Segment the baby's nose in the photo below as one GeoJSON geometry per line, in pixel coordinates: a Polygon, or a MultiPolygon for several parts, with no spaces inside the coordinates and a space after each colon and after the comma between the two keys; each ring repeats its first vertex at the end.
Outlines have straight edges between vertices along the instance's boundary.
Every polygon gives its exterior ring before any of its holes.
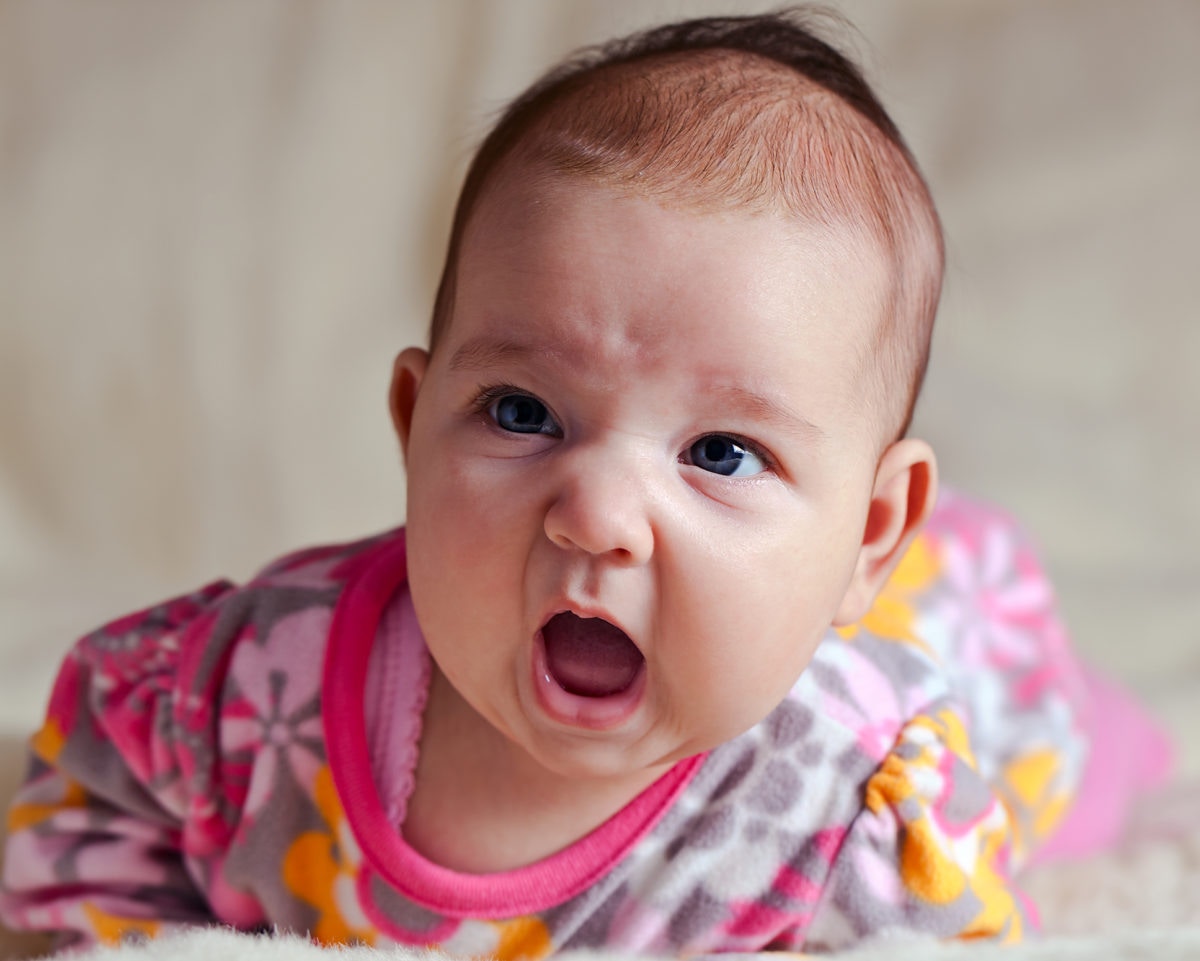
{"type": "Polygon", "coordinates": [[[544,526],[547,537],[559,547],[599,556],[607,556],[626,565],[645,564],[654,550],[654,529],[652,523],[646,473],[635,457],[616,458],[597,452],[581,452],[566,458],[553,500],[545,516],[544,526]]]}

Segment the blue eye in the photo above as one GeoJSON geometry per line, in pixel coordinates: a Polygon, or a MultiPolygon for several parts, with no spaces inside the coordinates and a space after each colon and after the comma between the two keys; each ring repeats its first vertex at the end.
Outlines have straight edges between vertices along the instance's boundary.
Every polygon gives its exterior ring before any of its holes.
{"type": "Polygon", "coordinates": [[[506,394],[492,401],[488,408],[488,413],[500,428],[509,432],[529,434],[559,434],[559,429],[545,405],[534,397],[523,394],[506,394]]]}
{"type": "Polygon", "coordinates": [[[699,439],[691,445],[685,456],[687,462],[706,471],[728,477],[746,477],[756,475],[766,469],[763,459],[742,442],[728,435],[712,434],[699,439]]]}

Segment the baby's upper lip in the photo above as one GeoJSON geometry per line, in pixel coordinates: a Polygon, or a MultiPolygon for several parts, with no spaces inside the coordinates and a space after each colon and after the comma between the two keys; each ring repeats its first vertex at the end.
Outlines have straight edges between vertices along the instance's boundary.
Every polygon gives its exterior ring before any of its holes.
{"type": "Polygon", "coordinates": [[[562,613],[571,613],[581,618],[599,618],[611,624],[623,632],[636,647],[641,648],[634,633],[618,618],[610,610],[592,602],[581,602],[569,599],[560,599],[558,605],[550,607],[540,621],[539,631],[556,615],[562,613]]]}

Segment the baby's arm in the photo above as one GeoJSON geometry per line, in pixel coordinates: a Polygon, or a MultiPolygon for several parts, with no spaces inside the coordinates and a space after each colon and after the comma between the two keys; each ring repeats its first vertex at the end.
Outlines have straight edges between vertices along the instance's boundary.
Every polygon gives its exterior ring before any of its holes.
{"type": "Polygon", "coordinates": [[[194,729],[202,716],[180,700],[178,680],[188,669],[183,662],[204,648],[217,615],[216,603],[231,587],[223,582],[110,624],[82,639],[64,661],[53,692],[45,724],[32,740],[30,771],[9,812],[0,915],[13,928],[62,932],[65,944],[112,941],[132,933],[153,934],[178,923],[212,920],[213,915],[199,882],[200,862],[184,856],[184,831],[196,832],[198,809],[208,801],[192,793],[206,762],[203,733],[194,729]]]}
{"type": "Polygon", "coordinates": [[[821,902],[807,934],[806,948],[836,950],[878,937],[911,936],[916,932],[940,938],[988,938],[1017,942],[1030,926],[1030,909],[1009,881],[1012,831],[1009,812],[977,770],[960,715],[948,704],[917,716],[903,730],[895,747],[866,785],[865,808],[850,828],[834,864],[821,902]]]}

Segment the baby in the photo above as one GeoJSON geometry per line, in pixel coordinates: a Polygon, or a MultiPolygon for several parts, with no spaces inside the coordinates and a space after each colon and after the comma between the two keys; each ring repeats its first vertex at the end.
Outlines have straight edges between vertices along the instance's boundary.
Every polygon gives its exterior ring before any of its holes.
{"type": "Polygon", "coordinates": [[[34,748],[30,775],[10,814],[2,912],[7,924],[104,941],[201,921],[306,932],[319,941],[435,945],[454,954],[533,958],[577,947],[675,954],[781,949],[828,950],[902,932],[1019,939],[1031,918],[1008,876],[1053,829],[1083,772],[1082,686],[1035,560],[1003,516],[938,491],[934,451],[905,434],[925,366],[944,262],[938,217],[908,148],[856,68],[789,14],[678,23],[587,51],[551,72],[509,107],[474,158],[458,206],[427,349],[406,349],[396,360],[389,405],[407,468],[408,527],[353,544],[309,550],[274,563],[244,588],[221,582],[107,625],[79,642],[64,664],[34,748]]]}

